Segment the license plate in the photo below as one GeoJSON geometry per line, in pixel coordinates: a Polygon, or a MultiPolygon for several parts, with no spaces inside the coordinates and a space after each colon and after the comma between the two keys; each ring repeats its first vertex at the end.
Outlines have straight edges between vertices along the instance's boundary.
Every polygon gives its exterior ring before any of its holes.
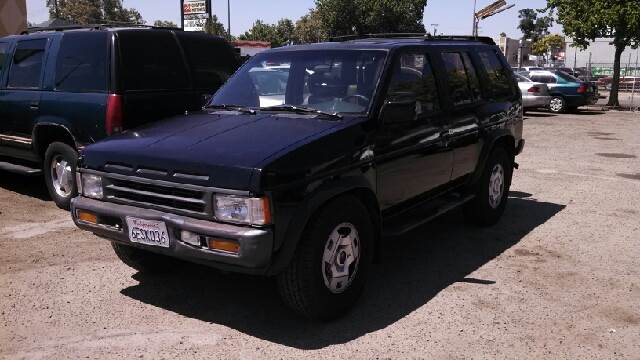
{"type": "Polygon", "coordinates": [[[154,246],[158,246],[168,248],[169,246],[169,237],[165,222],[160,221],[148,220],[131,217],[126,217],[129,233],[129,238],[131,242],[154,246]]]}

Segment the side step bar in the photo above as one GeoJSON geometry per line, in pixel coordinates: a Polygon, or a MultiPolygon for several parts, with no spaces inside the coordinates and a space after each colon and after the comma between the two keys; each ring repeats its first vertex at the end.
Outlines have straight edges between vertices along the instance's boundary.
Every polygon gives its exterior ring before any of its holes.
{"type": "Polygon", "coordinates": [[[37,176],[42,175],[42,170],[38,168],[34,168],[23,165],[15,164],[7,162],[0,162],[0,170],[2,170],[23,175],[32,176],[37,176]]]}
{"type": "Polygon", "coordinates": [[[388,237],[393,237],[401,235],[410,231],[428,222],[433,219],[454,209],[473,199],[473,195],[465,196],[452,196],[445,199],[437,205],[427,204],[419,206],[383,222],[383,236],[388,237]]]}

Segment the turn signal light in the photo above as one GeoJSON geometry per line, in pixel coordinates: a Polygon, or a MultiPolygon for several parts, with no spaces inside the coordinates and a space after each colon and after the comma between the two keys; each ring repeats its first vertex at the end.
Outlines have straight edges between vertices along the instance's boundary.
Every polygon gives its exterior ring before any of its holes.
{"type": "Polygon", "coordinates": [[[77,214],[78,219],[84,222],[96,225],[98,224],[98,219],[97,215],[89,212],[83,211],[78,211],[77,214]]]}
{"type": "Polygon", "coordinates": [[[213,238],[208,238],[208,245],[209,249],[216,251],[221,251],[236,254],[238,254],[240,250],[240,244],[237,242],[232,240],[213,238]]]}

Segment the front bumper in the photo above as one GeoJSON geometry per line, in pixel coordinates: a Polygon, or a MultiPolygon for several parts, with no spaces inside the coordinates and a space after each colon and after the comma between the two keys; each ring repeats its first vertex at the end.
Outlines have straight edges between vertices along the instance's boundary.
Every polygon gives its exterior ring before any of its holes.
{"type": "Polygon", "coordinates": [[[80,196],[73,199],[71,203],[71,214],[76,225],[80,228],[94,233],[109,240],[153,252],[229,271],[253,274],[264,274],[270,262],[273,246],[273,231],[268,228],[256,228],[231,225],[196,219],[155,210],[104,202],[80,196]],[[166,225],[169,236],[170,244],[168,248],[146,245],[130,242],[128,235],[126,217],[134,217],[147,220],[163,221],[166,225]],[[240,246],[239,254],[233,254],[211,250],[207,247],[191,245],[180,240],[179,235],[182,230],[187,230],[203,236],[237,241],[240,246]],[[99,219],[106,219],[103,223],[93,224],[78,220],[78,210],[83,210],[97,215],[99,219]],[[120,226],[113,226],[114,222],[120,226]]]}

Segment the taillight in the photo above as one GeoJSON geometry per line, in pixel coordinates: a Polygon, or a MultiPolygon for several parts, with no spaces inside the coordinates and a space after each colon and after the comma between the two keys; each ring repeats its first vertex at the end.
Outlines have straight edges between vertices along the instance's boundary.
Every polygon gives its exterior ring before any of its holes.
{"type": "Polygon", "coordinates": [[[588,86],[585,84],[581,84],[577,91],[577,93],[582,94],[586,93],[588,89],[588,86]]]}
{"type": "Polygon", "coordinates": [[[536,86],[534,86],[528,89],[529,94],[530,93],[538,93],[540,90],[540,88],[536,86]]]}
{"type": "Polygon", "coordinates": [[[105,129],[107,134],[110,135],[121,132],[123,129],[123,112],[122,99],[121,95],[111,94],[108,96],[106,110],[105,129]]]}

